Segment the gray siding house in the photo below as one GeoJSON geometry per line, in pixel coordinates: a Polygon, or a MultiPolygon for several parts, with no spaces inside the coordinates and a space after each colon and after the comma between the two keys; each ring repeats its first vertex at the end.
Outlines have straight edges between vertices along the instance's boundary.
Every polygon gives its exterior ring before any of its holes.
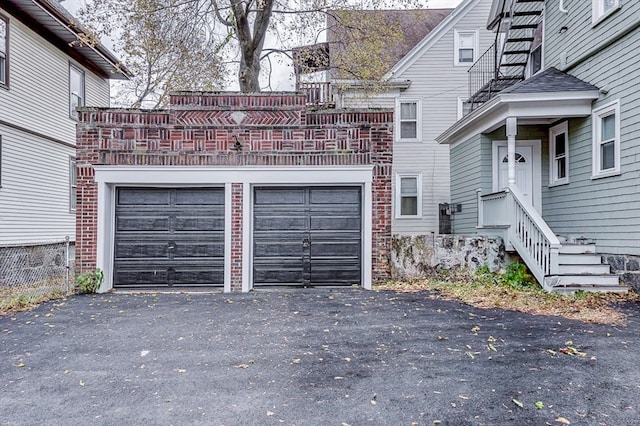
{"type": "MultiPolygon", "coordinates": [[[[439,206],[449,202],[450,179],[448,147],[438,144],[435,138],[458,119],[462,112],[462,101],[468,97],[468,68],[494,42],[494,33],[484,28],[492,0],[464,0],[454,9],[433,9],[366,12],[370,14],[385,14],[381,21],[387,20],[403,28],[404,39],[388,49],[392,53],[384,73],[376,83],[351,79],[348,73],[341,73],[340,59],[335,59],[341,51],[359,47],[341,42],[341,23],[337,17],[328,21],[328,63],[326,79],[331,97],[331,105],[337,108],[352,107],[394,108],[395,121],[393,155],[393,208],[392,231],[393,235],[415,235],[436,234],[441,231],[439,206]]],[[[315,88],[320,87],[310,82],[300,86],[315,88]]]]}
{"type": "Polygon", "coordinates": [[[471,95],[467,102],[470,112],[439,136],[438,142],[450,145],[451,171],[451,202],[461,206],[461,212],[454,217],[453,232],[460,234],[502,235],[508,249],[516,250],[546,290],[559,292],[588,291],[625,291],[628,285],[640,288],[640,130],[638,116],[640,112],[640,56],[640,2],[630,0],[542,1],[494,0],[486,27],[496,31],[496,44],[470,69],[471,95]]]}
{"type": "Polygon", "coordinates": [[[82,42],[88,33],[56,0],[0,0],[0,285],[14,285],[16,280],[28,280],[38,266],[64,266],[55,249],[68,239],[72,246],[75,240],[76,228],[75,216],[76,200],[75,146],[78,115],[75,107],[87,105],[109,106],[109,79],[127,79],[128,71],[110,52],[99,44],[91,45],[82,42]],[[45,245],[52,249],[45,252],[53,253],[50,257],[42,255],[45,245]]]}

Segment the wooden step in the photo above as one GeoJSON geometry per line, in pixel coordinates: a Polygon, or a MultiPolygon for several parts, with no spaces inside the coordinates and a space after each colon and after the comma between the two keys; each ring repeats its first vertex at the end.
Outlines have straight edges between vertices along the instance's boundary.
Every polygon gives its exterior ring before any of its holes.
{"type": "Polygon", "coordinates": [[[610,274],[610,266],[606,264],[560,264],[558,272],[561,274],[568,274],[591,275],[603,275],[610,274]]]}
{"type": "Polygon", "coordinates": [[[544,290],[551,293],[568,294],[572,294],[578,291],[593,292],[608,292],[625,293],[628,291],[628,287],[620,284],[619,276],[610,274],[600,275],[581,275],[567,274],[565,275],[557,275],[545,277],[543,285],[544,290]]]}
{"type": "Polygon", "coordinates": [[[526,66],[527,64],[527,62],[518,62],[514,63],[503,63],[499,65],[502,67],[519,67],[526,66]]]}
{"type": "Polygon", "coordinates": [[[596,245],[592,243],[593,244],[578,244],[562,243],[558,253],[565,254],[596,254],[596,245]]]}
{"type": "MultiPolygon", "coordinates": [[[[550,281],[552,287],[565,287],[569,286],[592,287],[615,287],[620,286],[619,277],[620,276],[611,274],[593,275],[567,274],[560,275],[556,275],[548,278],[552,278],[550,281]]],[[[548,281],[546,277],[544,281],[548,281]]]]}
{"type": "Polygon", "coordinates": [[[595,265],[602,264],[602,259],[600,255],[592,254],[579,254],[563,253],[559,253],[558,262],[559,264],[568,265],[595,265]]]}

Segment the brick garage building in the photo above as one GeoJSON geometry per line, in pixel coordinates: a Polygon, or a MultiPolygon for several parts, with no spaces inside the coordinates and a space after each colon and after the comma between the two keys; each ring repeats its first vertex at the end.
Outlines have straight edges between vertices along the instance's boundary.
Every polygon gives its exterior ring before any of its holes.
{"type": "Polygon", "coordinates": [[[333,286],[360,285],[368,289],[372,282],[388,279],[391,242],[391,178],[393,115],[389,110],[306,110],[304,95],[289,93],[254,94],[185,92],[172,94],[169,109],[160,111],[82,108],[77,133],[77,273],[102,268],[106,275],[101,291],[117,288],[141,288],[218,286],[226,291],[247,291],[259,286],[333,286]]]}

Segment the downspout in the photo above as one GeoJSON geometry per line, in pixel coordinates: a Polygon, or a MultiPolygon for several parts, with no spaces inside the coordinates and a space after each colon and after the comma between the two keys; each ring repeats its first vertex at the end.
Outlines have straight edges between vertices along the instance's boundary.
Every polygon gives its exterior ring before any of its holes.
{"type": "Polygon", "coordinates": [[[568,10],[564,7],[564,0],[559,0],[559,9],[558,9],[560,13],[568,14],[568,10]]]}

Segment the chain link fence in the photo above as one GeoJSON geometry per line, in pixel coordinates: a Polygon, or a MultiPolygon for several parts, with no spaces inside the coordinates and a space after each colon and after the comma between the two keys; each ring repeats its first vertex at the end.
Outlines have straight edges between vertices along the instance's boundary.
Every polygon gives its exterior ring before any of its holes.
{"type": "Polygon", "coordinates": [[[74,268],[74,246],[67,237],[64,241],[56,241],[37,244],[26,245],[4,246],[0,247],[0,312],[68,294],[73,290],[74,268]]]}

